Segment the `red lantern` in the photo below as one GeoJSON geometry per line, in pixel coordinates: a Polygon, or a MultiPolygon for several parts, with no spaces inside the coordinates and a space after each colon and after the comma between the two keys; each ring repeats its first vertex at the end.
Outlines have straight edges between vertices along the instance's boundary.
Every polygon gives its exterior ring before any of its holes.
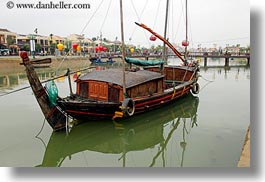
{"type": "Polygon", "coordinates": [[[96,53],[98,53],[99,49],[97,46],[95,49],[96,53]]]}
{"type": "Polygon", "coordinates": [[[73,76],[74,81],[77,80],[78,76],[76,72],[73,76]]]}
{"type": "Polygon", "coordinates": [[[79,45],[75,43],[75,44],[72,45],[72,47],[75,51],[76,50],[78,46],[79,45]]]}
{"type": "Polygon", "coordinates": [[[105,47],[103,47],[103,51],[106,52],[107,50],[107,48],[105,47]]]}
{"type": "Polygon", "coordinates": [[[103,46],[99,46],[99,51],[103,51],[103,46]]]}
{"type": "Polygon", "coordinates": [[[187,46],[189,45],[189,41],[184,40],[183,42],[182,40],[182,46],[188,47],[187,46]]]}
{"type": "Polygon", "coordinates": [[[156,39],[157,38],[153,35],[151,35],[150,38],[151,41],[155,41],[156,39]]]}

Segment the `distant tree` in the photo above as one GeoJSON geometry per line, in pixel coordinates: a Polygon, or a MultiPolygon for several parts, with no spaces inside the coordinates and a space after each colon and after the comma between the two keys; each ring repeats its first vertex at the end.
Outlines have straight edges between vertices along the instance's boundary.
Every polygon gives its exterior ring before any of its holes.
{"type": "Polygon", "coordinates": [[[41,45],[38,43],[36,43],[35,46],[35,50],[36,52],[40,52],[41,50],[41,45]]]}
{"type": "Polygon", "coordinates": [[[110,50],[110,52],[114,50],[114,45],[104,45],[104,47],[106,47],[109,52],[110,50]]]}
{"type": "Polygon", "coordinates": [[[70,49],[67,47],[64,49],[66,53],[68,53],[70,49]]]}
{"type": "Polygon", "coordinates": [[[29,44],[25,44],[25,46],[24,44],[21,50],[26,51],[30,51],[30,45],[29,44]]]}
{"type": "Polygon", "coordinates": [[[245,53],[246,52],[246,48],[244,47],[240,47],[239,52],[241,53],[245,53]]]}
{"type": "Polygon", "coordinates": [[[66,40],[64,44],[65,44],[65,52],[68,53],[71,48],[72,42],[73,41],[67,40],[66,40]]]}
{"type": "Polygon", "coordinates": [[[159,45],[155,47],[155,50],[158,54],[158,52],[162,52],[163,48],[161,45],[159,45]]]}
{"type": "Polygon", "coordinates": [[[15,44],[16,41],[14,37],[10,35],[7,35],[7,38],[6,38],[8,46],[15,44]]]}
{"type": "Polygon", "coordinates": [[[98,38],[94,37],[93,36],[92,41],[96,41],[97,39],[98,38]]]}
{"type": "Polygon", "coordinates": [[[248,54],[249,52],[250,54],[251,47],[250,49],[250,45],[248,45],[246,49],[248,54]]]}
{"type": "Polygon", "coordinates": [[[56,53],[55,52],[55,48],[56,50],[57,44],[56,43],[52,43],[50,46],[51,55],[52,54],[56,53]]]}

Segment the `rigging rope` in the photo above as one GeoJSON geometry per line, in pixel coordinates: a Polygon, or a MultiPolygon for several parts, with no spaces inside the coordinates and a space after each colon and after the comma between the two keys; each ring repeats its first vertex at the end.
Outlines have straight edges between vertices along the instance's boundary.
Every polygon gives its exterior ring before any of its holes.
{"type": "Polygon", "coordinates": [[[174,38],[176,39],[173,39],[175,43],[176,42],[177,42],[176,38],[177,39],[178,32],[179,34],[180,26],[180,22],[182,21],[179,21],[183,18],[181,17],[184,16],[184,7],[183,9],[184,6],[182,0],[181,1],[181,13],[178,20],[178,24],[176,28],[176,33],[175,31],[174,38]]]}
{"type": "MultiPolygon", "coordinates": [[[[135,13],[137,17],[139,22],[141,21],[141,16],[142,18],[143,13],[145,10],[149,0],[147,0],[144,6],[144,8],[143,8],[141,13],[140,16],[138,14],[132,0],[131,1],[131,3],[135,13]]],[[[131,40],[135,32],[136,28],[136,26],[135,26],[133,31],[130,37],[130,41],[131,40]]],[[[145,31],[143,31],[148,43],[149,43],[149,47],[150,45],[150,44],[149,40],[145,31]]]]}
{"type": "MultiPolygon", "coordinates": [[[[61,67],[63,63],[67,57],[68,56],[70,56],[70,51],[73,49],[70,49],[63,58],[60,64],[59,64],[55,70],[55,75],[52,76],[57,76],[57,74],[59,71],[59,70],[61,67]]],[[[84,63],[83,66],[84,68],[86,65],[86,63],[84,63]]],[[[56,56],[56,60],[59,60],[57,58],[56,56]]]]}
{"type": "Polygon", "coordinates": [[[34,137],[37,138],[38,138],[38,137],[42,131],[44,127],[45,123],[45,120],[47,119],[44,118],[42,126],[40,130],[36,136],[34,137]]]}
{"type": "MultiPolygon", "coordinates": [[[[55,75],[52,76],[57,76],[57,74],[59,70],[62,65],[62,64],[64,61],[66,57],[70,52],[70,50],[69,50],[66,55],[65,55],[60,63],[55,70],[57,71],[55,71],[55,75]]],[[[56,60],[58,60],[57,57],[56,58],[55,56],[56,60]]]]}
{"type": "Polygon", "coordinates": [[[153,27],[154,30],[156,25],[159,9],[160,9],[161,0],[159,0],[159,2],[157,8],[155,17],[153,27]]]}
{"type": "Polygon", "coordinates": [[[191,44],[192,42],[192,47],[194,47],[194,44],[192,35],[191,31],[192,33],[192,25],[190,19],[191,21],[190,14],[189,12],[191,11],[188,11],[188,16],[189,22],[188,20],[189,29],[188,34],[190,42],[191,44]]]}
{"type": "Polygon", "coordinates": [[[11,94],[12,93],[13,93],[24,90],[25,89],[30,88],[30,86],[26,86],[28,87],[24,87],[10,92],[6,92],[6,93],[0,95],[0,97],[11,94]]]}
{"type": "Polygon", "coordinates": [[[200,76],[201,78],[208,82],[215,82],[213,80],[209,80],[205,78],[201,75],[200,76]]]}
{"type": "Polygon", "coordinates": [[[200,94],[206,87],[207,86],[211,83],[213,82],[207,82],[204,86],[200,88],[200,94]]]}
{"type": "MultiPolygon", "coordinates": [[[[174,25],[173,27],[174,23],[174,3],[173,5],[174,1],[172,1],[171,10],[171,15],[172,21],[171,19],[172,23],[172,27],[171,27],[172,29],[171,32],[172,30],[171,34],[172,32],[171,36],[175,35],[174,34],[174,25]]],[[[172,41],[174,38],[175,37],[172,37],[172,41]]]]}
{"type": "Polygon", "coordinates": [[[109,1],[109,2],[107,11],[102,24],[100,28],[100,32],[102,32],[103,27],[105,24],[106,18],[107,20],[107,16],[109,12],[109,11],[112,1],[112,0],[109,1]]]}
{"type": "Polygon", "coordinates": [[[249,37],[236,37],[238,38],[224,39],[216,40],[212,40],[200,42],[194,42],[195,44],[204,43],[209,43],[224,42],[236,40],[249,39],[249,37]]]}
{"type": "Polygon", "coordinates": [[[102,0],[99,5],[94,12],[90,18],[87,22],[83,29],[82,30],[80,34],[81,36],[85,30],[90,22],[91,22],[92,19],[95,15],[101,6],[104,0],[102,0]]]}
{"type": "Polygon", "coordinates": [[[43,129],[45,124],[45,119],[46,121],[45,117],[41,128],[41,129],[35,137],[36,138],[40,140],[44,146],[45,150],[47,149],[47,146],[42,138],[39,137],[39,136],[43,129]]]}

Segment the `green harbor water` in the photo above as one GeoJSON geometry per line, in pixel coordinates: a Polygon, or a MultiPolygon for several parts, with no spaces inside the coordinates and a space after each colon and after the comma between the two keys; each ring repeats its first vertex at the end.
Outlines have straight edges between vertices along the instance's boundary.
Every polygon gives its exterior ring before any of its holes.
{"type": "MultiPolygon", "coordinates": [[[[207,68],[201,67],[199,82],[201,89],[200,93],[195,96],[190,94],[176,102],[159,109],[155,110],[120,121],[107,121],[87,122],[74,126],[68,134],[64,131],[60,132],[53,132],[49,125],[44,121],[44,117],[31,89],[25,89],[19,92],[0,97],[0,166],[24,167],[46,167],[50,166],[71,167],[236,167],[239,160],[247,129],[250,124],[250,68],[245,66],[246,60],[234,60],[230,62],[231,67],[223,67],[224,60],[209,60],[207,68]]],[[[20,70],[16,72],[12,69],[11,73],[6,72],[0,74],[0,95],[15,90],[28,86],[28,82],[25,73],[20,70]]],[[[68,79],[55,80],[61,97],[66,96],[69,92],[68,79]]],[[[47,68],[37,69],[41,80],[49,79],[55,71],[47,68]]]]}

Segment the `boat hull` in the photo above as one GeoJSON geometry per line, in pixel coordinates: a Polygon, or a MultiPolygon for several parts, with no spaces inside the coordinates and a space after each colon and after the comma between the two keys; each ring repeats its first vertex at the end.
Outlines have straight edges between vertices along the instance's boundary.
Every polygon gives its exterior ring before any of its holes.
{"type": "MultiPolygon", "coordinates": [[[[98,101],[98,102],[90,100],[79,101],[79,98],[71,98],[67,97],[69,98],[62,99],[58,101],[58,105],[69,115],[75,119],[82,121],[97,120],[106,119],[110,119],[115,117],[117,113],[122,113],[122,103],[118,103],[98,101]]],[[[139,97],[137,98],[132,98],[134,105],[134,115],[152,110],[160,107],[174,101],[183,96],[189,93],[192,87],[193,82],[190,81],[166,90],[163,93],[150,96],[139,97]]],[[[129,117],[122,114],[121,118],[122,117],[129,117]]]]}
{"type": "Polygon", "coordinates": [[[99,120],[108,118],[112,118],[114,115],[115,111],[119,110],[120,103],[113,103],[101,102],[89,101],[89,100],[81,102],[76,99],[71,99],[67,98],[69,99],[65,99],[58,101],[58,105],[69,115],[75,119],[80,120],[78,121],[95,120],[99,120]]]}

